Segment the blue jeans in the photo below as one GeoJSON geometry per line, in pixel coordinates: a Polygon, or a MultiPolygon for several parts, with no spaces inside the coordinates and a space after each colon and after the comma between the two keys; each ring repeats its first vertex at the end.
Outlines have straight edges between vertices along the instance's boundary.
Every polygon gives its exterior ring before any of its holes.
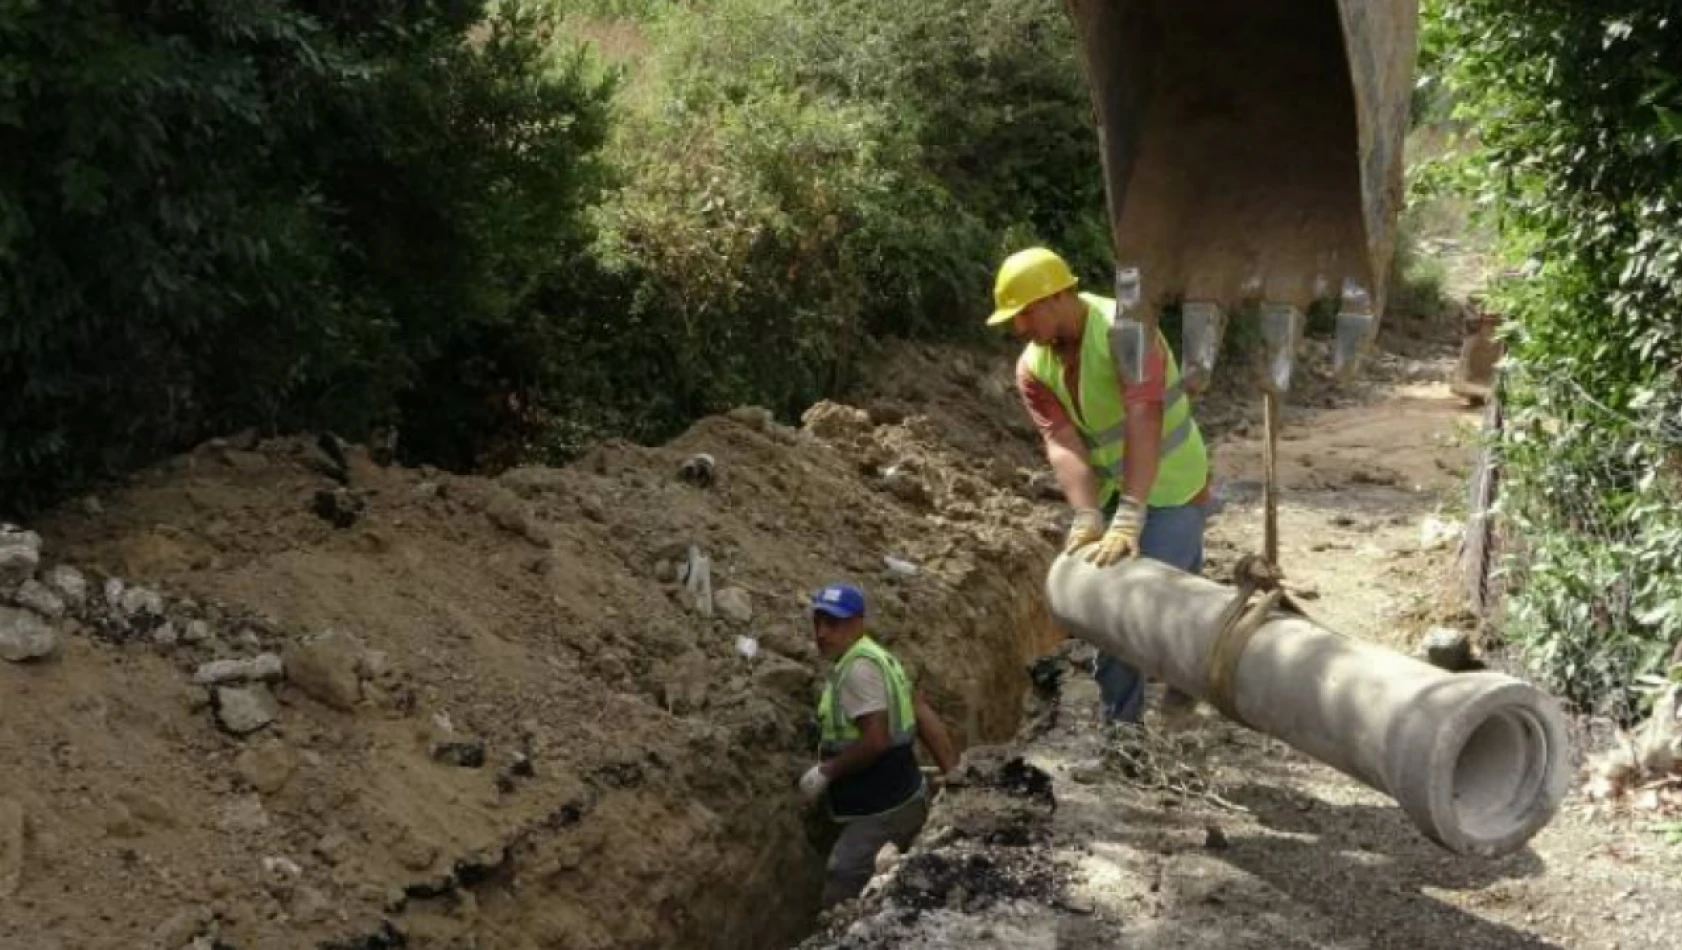
{"type": "MultiPolygon", "coordinates": [[[[1139,554],[1192,574],[1200,574],[1203,564],[1203,542],[1207,511],[1202,504],[1189,504],[1175,507],[1150,508],[1140,537],[1139,554]]],[[[1143,718],[1146,679],[1136,668],[1117,657],[1101,652],[1094,665],[1093,675],[1099,687],[1105,722],[1139,723],[1143,718]]]]}

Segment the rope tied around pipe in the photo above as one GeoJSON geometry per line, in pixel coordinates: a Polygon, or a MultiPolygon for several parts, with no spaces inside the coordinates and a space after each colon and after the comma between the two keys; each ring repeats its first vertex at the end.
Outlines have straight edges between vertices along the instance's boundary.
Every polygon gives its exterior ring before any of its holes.
{"type": "Polygon", "coordinates": [[[1234,581],[1239,588],[1220,616],[1220,631],[1210,649],[1204,698],[1229,719],[1249,727],[1237,712],[1233,696],[1238,663],[1252,636],[1268,619],[1282,610],[1307,619],[1308,615],[1297,600],[1282,586],[1283,576],[1277,567],[1263,556],[1251,554],[1243,557],[1234,568],[1234,581]]]}

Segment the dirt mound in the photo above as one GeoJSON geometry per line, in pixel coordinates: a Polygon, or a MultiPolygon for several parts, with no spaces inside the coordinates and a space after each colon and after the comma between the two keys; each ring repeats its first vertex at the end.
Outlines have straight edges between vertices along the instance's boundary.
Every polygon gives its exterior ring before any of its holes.
{"type": "MultiPolygon", "coordinates": [[[[325,439],[218,440],[42,521],[36,588],[79,570],[85,595],[48,621],[57,635],[50,655],[0,666],[0,880],[0,945],[24,947],[568,947],[770,947],[794,942],[815,906],[824,842],[791,788],[813,746],[810,713],[819,665],[802,610],[805,591],[839,576],[867,585],[876,632],[902,656],[965,745],[1008,737],[1019,721],[1028,664],[1055,640],[1033,583],[1050,559],[1058,511],[1029,499],[1032,457],[997,427],[1003,411],[961,406],[943,420],[885,408],[866,411],[825,403],[797,431],[752,408],[705,420],[666,447],[604,446],[569,469],[519,468],[492,480],[377,465],[364,450],[325,439]],[[950,438],[990,412],[994,427],[950,438]]],[[[941,386],[938,396],[1008,372],[1008,363],[941,386]]]]}

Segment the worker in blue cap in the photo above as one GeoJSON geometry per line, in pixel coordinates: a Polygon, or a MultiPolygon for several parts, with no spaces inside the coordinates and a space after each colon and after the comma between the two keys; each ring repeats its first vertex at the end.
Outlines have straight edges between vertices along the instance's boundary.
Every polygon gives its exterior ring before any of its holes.
{"type": "Polygon", "coordinates": [[[843,827],[828,859],[822,906],[827,908],[858,895],[872,875],[878,851],[889,842],[906,851],[927,819],[929,799],[925,779],[916,757],[914,743],[921,737],[943,775],[957,763],[954,748],[940,720],[912,685],[899,661],[872,638],[865,628],[865,596],[857,586],[834,583],[815,592],[810,602],[815,640],[822,656],[832,664],[817,708],[821,735],[820,760],[800,778],[799,789],[808,802],[826,799],[829,816],[843,827]]]}

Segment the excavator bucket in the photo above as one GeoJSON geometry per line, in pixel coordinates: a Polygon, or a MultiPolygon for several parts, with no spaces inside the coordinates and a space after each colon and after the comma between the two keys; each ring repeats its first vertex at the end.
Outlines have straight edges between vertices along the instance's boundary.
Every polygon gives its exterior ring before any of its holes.
{"type": "Polygon", "coordinates": [[[1119,283],[1129,281],[1141,301],[1122,318],[1146,333],[1168,302],[1182,304],[1188,382],[1196,389],[1208,383],[1223,329],[1245,320],[1260,322],[1262,385],[1275,393],[1288,389],[1302,317],[1315,305],[1334,308],[1337,340],[1333,350],[1333,371],[1347,375],[1376,335],[1402,194],[1403,155],[1416,53],[1418,0],[1068,0],[1095,108],[1119,283]]]}

